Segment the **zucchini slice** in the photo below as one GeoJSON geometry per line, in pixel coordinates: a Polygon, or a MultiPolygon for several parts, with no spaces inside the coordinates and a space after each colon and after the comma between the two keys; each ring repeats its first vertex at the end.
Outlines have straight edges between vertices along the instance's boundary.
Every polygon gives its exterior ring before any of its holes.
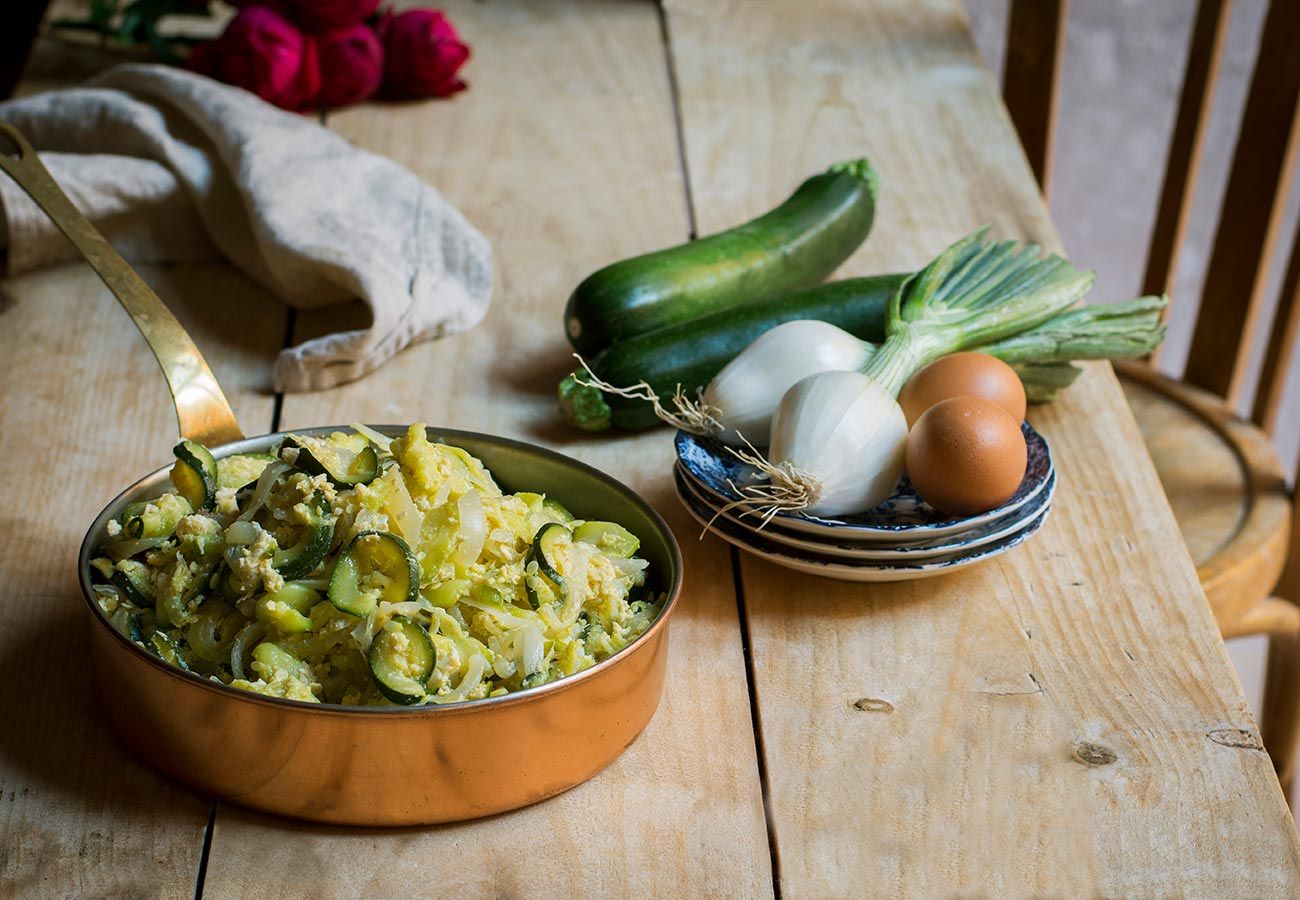
{"type": "Polygon", "coordinates": [[[177,641],[162,631],[155,631],[144,644],[145,648],[166,663],[185,671],[189,671],[190,667],[177,641]]]}
{"type": "Polygon", "coordinates": [[[401,705],[412,705],[421,701],[426,694],[426,685],[436,665],[436,653],[432,640],[425,629],[407,617],[398,615],[391,618],[376,634],[369,649],[368,661],[372,676],[377,688],[388,700],[401,705]]]}
{"type": "Polygon", "coordinates": [[[218,473],[216,460],[207,448],[191,440],[183,440],[172,449],[177,461],[170,473],[171,480],[180,495],[186,499],[194,510],[214,508],[218,486],[218,473]]]}
{"type": "Polygon", "coordinates": [[[110,581],[128,601],[140,608],[150,608],[154,607],[153,588],[149,578],[149,568],[139,561],[128,559],[118,562],[114,567],[110,581]]]}
{"type": "Polygon", "coordinates": [[[549,578],[541,573],[537,562],[531,562],[525,567],[524,582],[526,595],[532,608],[536,610],[545,604],[557,604],[563,602],[563,589],[549,578]]]}
{"type": "Polygon", "coordinates": [[[146,552],[167,549],[175,545],[174,541],[170,536],[164,537],[116,540],[111,541],[102,548],[104,553],[115,562],[134,557],[146,552]]]}
{"type": "Polygon", "coordinates": [[[272,563],[277,572],[287,580],[302,578],[312,572],[324,559],[332,544],[335,522],[329,502],[321,491],[316,491],[308,501],[312,514],[310,521],[304,524],[301,536],[294,545],[275,554],[272,563]]]}
{"type": "Polygon", "coordinates": [[[446,609],[455,605],[460,599],[468,594],[473,585],[469,579],[452,579],[444,582],[429,590],[425,597],[436,607],[446,609]]]}
{"type": "Polygon", "coordinates": [[[153,604],[160,623],[165,625],[182,626],[190,624],[197,619],[197,610],[203,598],[211,592],[210,582],[217,571],[221,558],[216,557],[207,561],[200,559],[191,564],[174,563],[157,585],[153,604]]]}
{"type": "Polygon", "coordinates": [[[588,521],[576,527],[573,532],[573,540],[595,545],[604,555],[625,558],[631,558],[640,547],[639,539],[626,529],[616,523],[601,521],[588,521]]]}
{"type": "Polygon", "coordinates": [[[540,573],[562,588],[564,584],[564,577],[561,570],[568,568],[568,555],[573,536],[569,529],[558,523],[547,523],[537,531],[525,562],[526,568],[529,563],[535,562],[540,573]]]}
{"type": "Polygon", "coordinates": [[[255,614],[258,620],[274,628],[280,633],[286,635],[304,633],[312,630],[312,622],[308,615],[311,609],[320,599],[319,592],[300,583],[288,582],[280,590],[267,593],[258,600],[255,610],[255,614]]]}
{"type": "Polygon", "coordinates": [[[192,513],[193,509],[190,503],[179,494],[167,493],[151,501],[131,504],[125,510],[122,517],[123,532],[127,537],[137,539],[148,539],[171,536],[180,519],[192,513]]]}
{"type": "Polygon", "coordinates": [[[218,488],[238,490],[255,483],[267,465],[276,461],[277,457],[269,453],[247,453],[222,458],[216,461],[218,488]]]}
{"type": "Polygon", "coordinates": [[[327,595],[330,602],[341,611],[358,616],[366,616],[373,612],[380,601],[393,602],[416,601],[419,595],[419,571],[415,558],[406,542],[393,533],[369,531],[358,534],[338,557],[330,577],[327,595]]]}
{"type": "Polygon", "coordinates": [[[139,611],[132,611],[124,606],[119,606],[109,617],[109,621],[117,631],[133,643],[144,643],[144,638],[139,611]]]}
{"type": "Polygon", "coordinates": [[[576,520],[572,513],[560,503],[550,498],[543,498],[542,505],[543,510],[553,516],[560,522],[566,524],[571,523],[576,520]]]}
{"type": "Polygon", "coordinates": [[[305,435],[287,435],[282,446],[298,449],[298,454],[294,464],[300,469],[311,474],[325,474],[336,487],[346,487],[371,483],[379,474],[379,461],[376,449],[367,439],[357,436],[355,443],[361,446],[349,447],[345,436],[327,438],[323,439],[305,435]]]}

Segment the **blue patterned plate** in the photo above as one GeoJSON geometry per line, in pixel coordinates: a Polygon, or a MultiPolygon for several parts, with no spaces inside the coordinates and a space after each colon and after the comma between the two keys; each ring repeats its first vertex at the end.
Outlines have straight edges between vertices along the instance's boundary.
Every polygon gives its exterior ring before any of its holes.
{"type": "Polygon", "coordinates": [[[806,552],[860,562],[908,562],[931,559],[967,552],[992,543],[1023,529],[1036,519],[1046,514],[1055,491],[1056,475],[1052,474],[1043,490],[1018,510],[956,536],[901,546],[862,542],[836,543],[815,540],[769,525],[758,530],[759,520],[757,516],[742,516],[736,510],[722,511],[717,501],[692,483],[677,464],[674,468],[674,477],[679,494],[688,494],[700,509],[707,508],[741,529],[755,533],[775,543],[791,548],[792,552],[806,552]]]}
{"type": "MultiPolygon", "coordinates": [[[[778,514],[766,528],[775,527],[788,532],[797,532],[835,543],[871,542],[902,546],[951,537],[1002,518],[1023,508],[1044,490],[1053,472],[1050,450],[1045,439],[1026,422],[1022,425],[1028,452],[1026,475],[1015,495],[1004,504],[990,511],[969,517],[950,517],[940,513],[924,502],[904,475],[893,496],[872,510],[835,519],[785,512],[778,514]]],[[[724,504],[742,498],[731,485],[742,486],[764,482],[766,478],[754,468],[739,461],[716,439],[678,431],[675,440],[678,461],[692,485],[724,504]]]]}
{"type": "Polygon", "coordinates": [[[1022,529],[993,543],[972,551],[914,563],[851,562],[843,559],[802,551],[776,544],[759,534],[741,529],[722,517],[713,518],[713,510],[685,491],[683,485],[678,485],[678,496],[690,515],[705,528],[739,549],[783,567],[803,573],[843,581],[860,582],[886,582],[919,579],[945,574],[997,556],[1019,545],[1040,529],[1048,517],[1046,513],[1032,520],[1022,529]]]}

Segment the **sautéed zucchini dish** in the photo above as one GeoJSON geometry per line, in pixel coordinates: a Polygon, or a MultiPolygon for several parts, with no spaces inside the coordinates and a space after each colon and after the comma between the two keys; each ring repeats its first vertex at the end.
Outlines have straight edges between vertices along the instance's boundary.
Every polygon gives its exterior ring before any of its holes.
{"type": "Polygon", "coordinates": [[[647,589],[647,561],[638,557],[639,539],[617,523],[575,519],[562,505],[538,493],[504,493],[481,462],[459,447],[429,440],[423,424],[394,439],[361,425],[323,437],[289,433],[272,453],[244,453],[217,459],[203,446],[187,440],[176,446],[170,491],[146,502],[133,503],[107,525],[107,535],[91,564],[96,600],[120,633],[171,665],[247,691],[290,700],[366,706],[441,704],[492,697],[544,684],[589,668],[627,646],[648,629],[666,600],[647,589]]]}

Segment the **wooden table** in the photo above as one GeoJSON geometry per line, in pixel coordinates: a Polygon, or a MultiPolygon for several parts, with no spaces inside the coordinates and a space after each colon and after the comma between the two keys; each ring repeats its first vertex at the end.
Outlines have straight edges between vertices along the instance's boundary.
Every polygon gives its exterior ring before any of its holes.
{"type": "MultiPolygon", "coordinates": [[[[875,231],[841,275],[913,268],[978,223],[1055,249],[1060,245],[989,75],[974,52],[959,0],[769,3],[507,2],[447,4],[474,49],[469,91],[451,101],[364,107],[329,116],[328,124],[359,144],[399,160],[436,185],[493,239],[498,267],[492,315],[471,333],[413,348],[364,381],[322,394],[270,396],[269,367],[279,346],[347,320],[348,310],[295,318],[240,274],[220,264],[149,269],[146,275],[198,337],[249,433],[322,423],[414,420],[512,435],[558,448],[615,474],[643,492],[675,526],[688,560],[687,588],[672,633],[668,690],[653,724],[611,769],[568,794],[515,813],[444,828],[361,831],[286,823],[213,803],[153,774],[127,755],[96,713],[73,560],[84,526],[121,483],[164,462],[176,431],[161,378],[127,319],[86,269],[74,265],[7,280],[0,305],[0,453],[9,476],[0,529],[0,884],[3,894],[212,896],[763,896],[1136,895],[1295,896],[1300,889],[1300,843],[1151,464],[1109,367],[1095,364],[1058,404],[1031,413],[1056,452],[1061,481],[1052,518],[1034,541],[994,562],[933,581],[865,587],[802,578],[702,539],[671,493],[669,434],[584,439],[557,425],[552,386],[569,364],[559,314],[570,287],[600,264],[736,223],[779,201],[806,174],[865,151],[879,169],[884,189],[875,231]]],[[[44,47],[26,89],[60,80],[44,47]]]]}

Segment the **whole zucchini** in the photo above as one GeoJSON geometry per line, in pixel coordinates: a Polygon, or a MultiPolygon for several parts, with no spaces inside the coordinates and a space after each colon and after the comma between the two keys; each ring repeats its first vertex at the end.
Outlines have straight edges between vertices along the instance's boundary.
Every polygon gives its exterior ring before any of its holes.
{"type": "MultiPolygon", "coordinates": [[[[896,274],[842,280],[744,305],[738,309],[726,309],[689,321],[614,343],[588,362],[595,375],[611,384],[625,386],[644,381],[666,401],[679,386],[692,398],[731,360],[761,334],[788,320],[815,319],[832,323],[863,339],[873,342],[883,340],[887,299],[908,275],[896,274]]],[[[559,386],[560,406],[568,423],[593,432],[609,428],[638,429],[658,424],[652,405],[643,400],[603,394],[597,388],[578,383],[571,374],[559,386]]]]}
{"type": "Polygon", "coordinates": [[[840,265],[865,240],[873,222],[877,189],[875,173],[865,158],[835,164],[825,172],[807,179],[781,206],[743,225],[689,243],[614,263],[588,276],[571,294],[565,310],[565,330],[576,351],[586,354],[596,353],[613,343],[711,313],[818,283],[840,265]]]}

